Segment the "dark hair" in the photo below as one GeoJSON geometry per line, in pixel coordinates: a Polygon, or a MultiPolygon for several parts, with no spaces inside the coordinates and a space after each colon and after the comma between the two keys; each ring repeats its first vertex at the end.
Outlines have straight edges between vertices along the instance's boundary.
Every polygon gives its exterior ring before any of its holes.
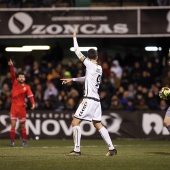
{"type": "Polygon", "coordinates": [[[90,59],[96,59],[98,55],[97,51],[94,49],[89,49],[87,53],[87,57],[90,59]]]}
{"type": "Polygon", "coordinates": [[[24,76],[26,75],[22,72],[19,72],[17,75],[17,79],[19,76],[20,75],[24,75],[24,76]]]}

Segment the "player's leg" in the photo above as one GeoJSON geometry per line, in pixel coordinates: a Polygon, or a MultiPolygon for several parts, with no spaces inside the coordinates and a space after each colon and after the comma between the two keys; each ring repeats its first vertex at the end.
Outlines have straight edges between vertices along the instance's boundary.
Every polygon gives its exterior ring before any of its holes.
{"type": "Polygon", "coordinates": [[[65,155],[72,156],[77,156],[81,155],[80,148],[81,135],[81,131],[80,126],[81,120],[76,118],[73,118],[71,125],[72,125],[73,133],[74,146],[74,150],[67,154],[65,155]]]}
{"type": "Polygon", "coordinates": [[[74,117],[71,124],[72,124],[73,132],[74,146],[74,150],[68,154],[66,155],[81,155],[80,148],[81,135],[81,131],[80,124],[82,120],[92,120],[88,113],[89,113],[89,111],[92,106],[91,102],[87,99],[83,99],[83,100],[77,109],[74,115],[74,117]]]}
{"type": "Polygon", "coordinates": [[[165,117],[163,123],[165,127],[166,127],[169,132],[170,132],[170,107],[169,107],[166,112],[165,117]]]}
{"type": "Polygon", "coordinates": [[[27,138],[26,131],[25,122],[22,122],[21,120],[20,125],[21,131],[23,143],[23,146],[27,146],[27,140],[26,142],[27,138]]]}
{"type": "Polygon", "coordinates": [[[101,120],[101,107],[100,102],[96,102],[95,106],[96,104],[96,106],[93,118],[93,123],[94,127],[98,130],[102,138],[103,138],[107,145],[109,150],[107,154],[106,155],[106,156],[110,156],[118,154],[117,153],[117,151],[113,145],[113,144],[107,129],[102,125],[101,120]]]}
{"type": "Polygon", "coordinates": [[[27,142],[26,139],[27,141],[26,128],[25,124],[26,120],[26,111],[25,107],[21,107],[23,108],[20,108],[20,111],[19,118],[21,131],[23,143],[23,146],[27,146],[27,142]]]}
{"type": "Polygon", "coordinates": [[[167,116],[167,113],[164,119],[164,122],[163,123],[165,127],[166,127],[170,134],[170,116],[167,116]]]}
{"type": "Polygon", "coordinates": [[[81,120],[76,118],[73,118],[72,122],[73,132],[74,147],[74,151],[76,152],[80,152],[80,148],[81,134],[81,130],[80,126],[81,120]]]}
{"type": "Polygon", "coordinates": [[[111,139],[107,129],[103,126],[101,122],[93,121],[93,123],[94,127],[98,130],[101,136],[106,143],[108,147],[109,150],[107,154],[106,155],[106,156],[110,156],[118,154],[117,153],[117,151],[114,146],[111,139]]]}
{"type": "Polygon", "coordinates": [[[10,115],[11,125],[10,134],[10,138],[11,142],[10,140],[10,146],[14,146],[15,135],[15,131],[17,118],[17,112],[16,107],[12,105],[10,111],[10,115]]]}
{"type": "Polygon", "coordinates": [[[11,126],[10,133],[10,137],[11,143],[10,141],[10,146],[14,146],[15,134],[16,120],[18,118],[14,117],[11,117],[11,126]]]}

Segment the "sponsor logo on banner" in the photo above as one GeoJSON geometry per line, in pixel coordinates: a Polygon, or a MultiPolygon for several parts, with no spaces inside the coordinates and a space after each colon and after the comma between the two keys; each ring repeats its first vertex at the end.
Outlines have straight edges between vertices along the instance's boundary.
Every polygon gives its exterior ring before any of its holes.
{"type": "Polygon", "coordinates": [[[150,113],[152,114],[146,113],[143,114],[142,126],[143,130],[146,135],[148,135],[152,132],[155,132],[157,135],[161,134],[165,135],[169,135],[169,134],[168,130],[164,127],[163,126],[163,120],[161,116],[155,113],[150,113]]]}
{"type": "MultiPolygon", "coordinates": [[[[28,114],[26,125],[27,129],[27,134],[33,133],[35,135],[39,135],[41,136],[43,134],[49,136],[54,136],[58,134],[62,131],[63,131],[65,136],[72,136],[72,132],[71,121],[73,115],[68,114],[64,114],[54,113],[56,114],[50,113],[42,113],[44,114],[36,113],[30,113],[32,114],[28,114]],[[48,127],[52,126],[52,128],[48,127]]],[[[118,114],[114,113],[109,113],[111,114],[102,116],[102,121],[103,125],[105,125],[110,133],[115,133],[119,135],[120,135],[118,131],[119,131],[122,120],[122,119],[118,114]]],[[[81,124],[81,131],[83,136],[90,136],[96,133],[96,130],[91,122],[85,121],[84,120],[81,124]]],[[[2,134],[10,131],[10,125],[9,121],[10,117],[7,115],[1,115],[1,123],[4,127],[4,129],[1,129],[0,133],[2,134]]],[[[19,123],[17,123],[17,125],[16,129],[20,128],[19,127],[19,123]]]]}
{"type": "Polygon", "coordinates": [[[14,34],[21,34],[25,32],[32,26],[33,22],[33,20],[31,16],[26,13],[22,12],[17,12],[19,13],[15,13],[14,16],[13,14],[9,20],[8,26],[10,31],[14,34]]]}
{"type": "MultiPolygon", "coordinates": [[[[6,133],[10,131],[11,125],[10,120],[10,116],[8,115],[1,115],[0,118],[0,123],[3,125],[4,129],[1,129],[0,134],[6,133]]],[[[19,122],[17,121],[16,125],[16,129],[19,129],[19,122]]],[[[18,130],[16,130],[16,134],[19,134],[18,130]]]]}
{"type": "Polygon", "coordinates": [[[168,11],[166,18],[167,18],[168,24],[167,28],[167,32],[170,32],[170,11],[168,11]]]}
{"type": "MultiPolygon", "coordinates": [[[[49,18],[49,20],[51,20],[55,21],[55,23],[51,23],[41,22],[44,24],[36,24],[32,21],[35,19],[28,14],[29,13],[23,12],[17,12],[10,17],[8,25],[10,31],[14,34],[22,34],[29,30],[29,32],[30,30],[32,35],[49,35],[66,34],[64,35],[72,34],[74,30],[75,26],[77,26],[82,34],[125,34],[129,32],[128,26],[127,23],[117,23],[113,25],[106,23],[108,17],[106,16],[101,19],[104,20],[104,23],[96,23],[96,25],[94,21],[97,20],[97,22],[99,17],[101,16],[97,16],[96,19],[94,17],[90,16],[82,17],[83,20],[84,18],[85,23],[79,24],[67,24],[57,21],[57,25],[56,22],[56,17],[49,18]],[[88,21],[92,21],[89,24],[88,21]],[[55,20],[53,19],[51,18],[55,18],[55,20]]],[[[68,17],[66,16],[67,17],[63,17],[63,20],[68,17]]],[[[76,22],[76,17],[74,17],[75,19],[76,22]]]]}
{"type": "Polygon", "coordinates": [[[120,117],[121,116],[115,113],[111,113],[108,115],[103,115],[102,117],[102,121],[103,125],[107,127],[108,132],[113,133],[114,133],[120,136],[121,134],[119,132],[120,127],[122,122],[122,118],[120,117]]]}

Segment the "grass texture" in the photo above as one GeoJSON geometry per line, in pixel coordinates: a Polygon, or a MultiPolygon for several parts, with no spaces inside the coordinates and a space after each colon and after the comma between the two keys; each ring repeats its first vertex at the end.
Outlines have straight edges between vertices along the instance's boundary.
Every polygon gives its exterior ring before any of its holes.
{"type": "Polygon", "coordinates": [[[106,145],[103,140],[82,140],[81,145],[82,156],[65,156],[65,153],[70,152],[73,148],[73,140],[28,140],[28,147],[22,147],[22,141],[18,140],[15,141],[15,147],[9,147],[9,140],[0,139],[0,169],[5,170],[56,170],[115,170],[170,170],[170,141],[159,141],[137,140],[114,140],[113,142],[118,152],[117,156],[107,157],[105,155],[108,150],[106,145]]]}

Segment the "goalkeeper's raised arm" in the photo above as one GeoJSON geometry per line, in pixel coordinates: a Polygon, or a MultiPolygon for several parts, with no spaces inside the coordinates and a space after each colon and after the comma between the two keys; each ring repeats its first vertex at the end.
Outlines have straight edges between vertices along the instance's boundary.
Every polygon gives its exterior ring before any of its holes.
{"type": "Polygon", "coordinates": [[[79,49],[79,48],[76,36],[77,30],[77,29],[76,27],[73,34],[73,38],[74,50],[77,56],[80,60],[81,61],[83,62],[86,57],[83,55],[79,49]]]}

